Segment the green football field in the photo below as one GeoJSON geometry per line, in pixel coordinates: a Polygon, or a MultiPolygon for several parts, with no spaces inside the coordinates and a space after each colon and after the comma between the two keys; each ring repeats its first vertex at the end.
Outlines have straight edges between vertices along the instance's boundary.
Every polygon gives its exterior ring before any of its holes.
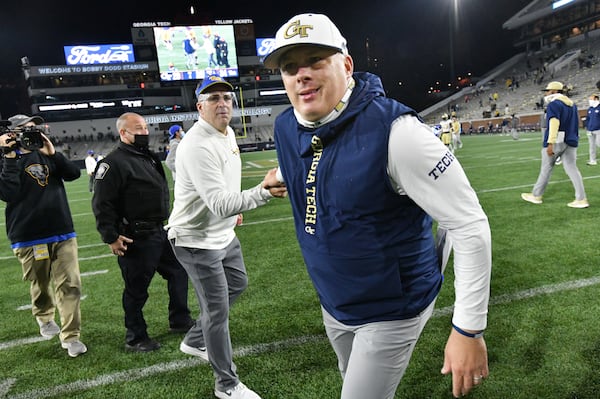
{"type": "MultiPolygon", "coordinates": [[[[598,399],[600,390],[600,274],[599,270],[600,166],[586,166],[588,143],[583,133],[578,160],[591,208],[574,210],[565,205],[575,197],[572,186],[561,165],[556,167],[541,206],[521,201],[520,192],[530,192],[540,167],[540,133],[526,133],[518,140],[502,135],[463,136],[464,147],[456,152],[489,218],[493,242],[493,267],[489,324],[485,337],[489,352],[490,377],[468,396],[472,398],[598,399]]],[[[0,313],[0,399],[65,398],[211,399],[214,381],[210,366],[177,350],[183,334],[169,334],[166,285],[158,274],[153,281],[145,311],[149,334],[163,345],[159,351],[148,353],[126,353],[121,298],[123,285],[116,260],[96,232],[85,175],[66,185],[78,238],[83,287],[81,340],[89,346],[87,354],[70,359],[56,338],[43,341],[31,313],[28,284],[21,280],[21,270],[12,253],[4,232],[4,211],[0,217],[2,228],[0,243],[0,313]]],[[[332,350],[324,334],[318,301],[304,267],[293,230],[291,210],[287,199],[273,199],[268,205],[244,214],[244,224],[237,229],[249,275],[249,287],[231,310],[230,325],[236,365],[242,381],[266,399],[339,399],[341,380],[332,350]]],[[[450,329],[453,298],[453,275],[451,263],[435,311],[419,342],[395,399],[451,398],[451,377],[441,375],[444,348],[450,329]]],[[[274,151],[244,153],[243,187],[257,184],[268,169],[277,165],[274,151]]],[[[195,315],[199,310],[191,288],[189,302],[195,315]]]]}

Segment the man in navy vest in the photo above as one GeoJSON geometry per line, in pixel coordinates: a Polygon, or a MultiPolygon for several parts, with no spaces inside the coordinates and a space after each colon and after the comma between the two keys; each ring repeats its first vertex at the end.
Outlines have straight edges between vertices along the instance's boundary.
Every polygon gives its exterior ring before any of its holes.
{"type": "Polygon", "coordinates": [[[453,373],[453,393],[456,397],[466,394],[488,376],[487,350],[482,331],[486,328],[491,274],[491,235],[487,217],[459,162],[412,109],[386,97],[379,77],[368,73],[354,73],[353,62],[341,33],[326,15],[302,14],[292,18],[277,31],[274,49],[264,61],[266,67],[279,70],[292,107],[281,113],[275,121],[275,140],[280,168],[280,180],[286,184],[293,211],[296,233],[308,272],[320,299],[326,332],[336,354],[343,381],[341,399],[392,398],[405,371],[417,340],[431,315],[442,284],[442,275],[450,243],[453,247],[456,294],[453,319],[442,368],[442,374],[453,373]],[[440,227],[437,237],[431,232],[434,218],[440,227]],[[436,245],[436,238],[442,243],[446,232],[446,244],[436,245]]]}
{"type": "Polygon", "coordinates": [[[597,156],[596,158],[597,147],[600,146],[600,97],[597,95],[593,95],[589,97],[589,107],[587,111],[587,116],[585,121],[585,125],[589,142],[589,160],[586,165],[594,166],[597,165],[597,156]]]}
{"type": "Polygon", "coordinates": [[[541,153],[541,165],[539,174],[531,193],[521,193],[521,198],[526,201],[538,205],[543,203],[542,198],[548,184],[554,168],[556,164],[564,163],[564,169],[572,183],[575,193],[575,199],[566,205],[572,208],[585,208],[589,207],[582,176],[576,164],[577,152],[579,141],[579,116],[577,107],[574,101],[567,97],[564,93],[564,87],[562,83],[557,81],[551,81],[543,90],[546,94],[543,101],[546,105],[545,122],[546,127],[543,131],[543,139],[541,153]]]}

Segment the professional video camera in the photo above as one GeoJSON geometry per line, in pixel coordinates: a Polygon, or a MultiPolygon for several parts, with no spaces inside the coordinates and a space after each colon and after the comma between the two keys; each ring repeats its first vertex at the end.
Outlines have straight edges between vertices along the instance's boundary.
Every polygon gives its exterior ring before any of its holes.
{"type": "Polygon", "coordinates": [[[44,147],[44,141],[41,134],[48,134],[46,126],[40,125],[30,126],[24,127],[10,128],[11,122],[7,120],[0,120],[0,135],[7,133],[14,133],[17,144],[17,148],[22,148],[26,150],[36,150],[44,147]]]}

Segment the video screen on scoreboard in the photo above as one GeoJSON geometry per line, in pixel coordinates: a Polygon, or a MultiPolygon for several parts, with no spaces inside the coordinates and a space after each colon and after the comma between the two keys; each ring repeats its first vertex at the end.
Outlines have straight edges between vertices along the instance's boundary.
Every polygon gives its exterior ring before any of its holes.
{"type": "Polygon", "coordinates": [[[161,81],[196,80],[204,79],[206,75],[217,74],[223,77],[238,77],[239,73],[233,25],[206,25],[202,26],[183,26],[157,27],[153,28],[161,81]]]}

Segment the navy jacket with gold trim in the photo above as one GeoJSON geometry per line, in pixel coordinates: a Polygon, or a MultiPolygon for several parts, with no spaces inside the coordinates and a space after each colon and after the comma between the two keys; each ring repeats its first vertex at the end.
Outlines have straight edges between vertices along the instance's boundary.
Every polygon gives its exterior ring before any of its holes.
{"type": "Polygon", "coordinates": [[[416,115],[415,111],[396,101],[386,98],[379,78],[369,73],[355,73],[354,78],[356,84],[346,108],[339,117],[315,129],[304,127],[298,123],[291,108],[278,115],[275,124],[275,141],[280,165],[293,210],[296,233],[308,271],[323,307],[340,322],[351,325],[380,321],[411,318],[417,315],[429,305],[439,292],[442,280],[435,250],[431,218],[409,198],[395,192],[387,175],[389,133],[392,122],[402,115],[409,113],[416,115]]]}

